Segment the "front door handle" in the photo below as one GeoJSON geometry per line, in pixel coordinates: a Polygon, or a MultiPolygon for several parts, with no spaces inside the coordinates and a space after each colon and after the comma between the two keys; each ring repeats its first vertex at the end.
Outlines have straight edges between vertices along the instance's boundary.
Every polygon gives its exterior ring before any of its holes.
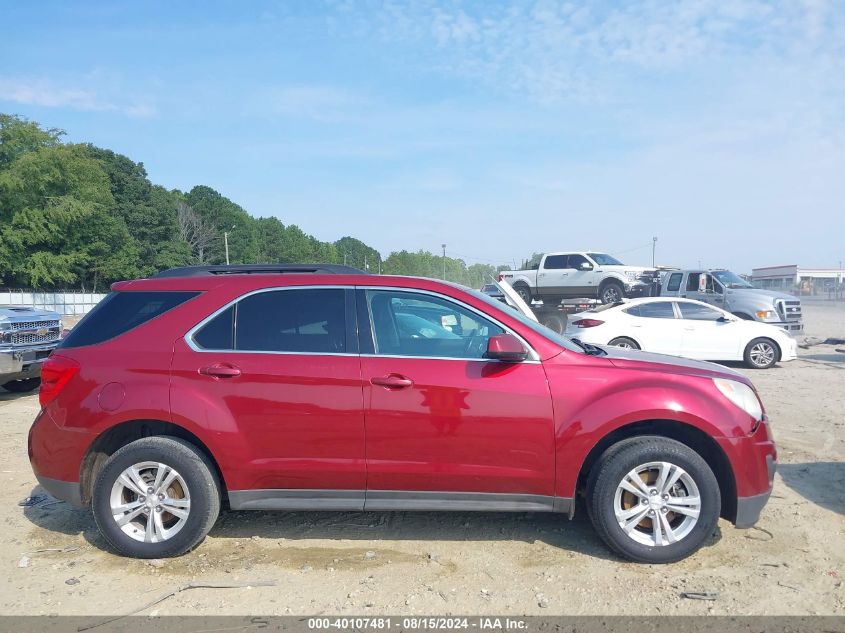
{"type": "Polygon", "coordinates": [[[370,381],[372,385],[381,386],[391,389],[400,389],[412,387],[414,383],[411,379],[397,374],[391,374],[391,375],[380,377],[373,377],[370,381]]]}
{"type": "Polygon", "coordinates": [[[238,367],[224,363],[218,363],[213,365],[202,367],[199,371],[200,374],[218,378],[233,378],[241,375],[241,371],[238,367]]]}

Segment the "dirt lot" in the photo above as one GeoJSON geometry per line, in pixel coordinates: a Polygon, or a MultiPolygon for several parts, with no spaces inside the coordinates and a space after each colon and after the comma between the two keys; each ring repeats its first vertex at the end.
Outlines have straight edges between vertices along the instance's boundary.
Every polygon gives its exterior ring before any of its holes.
{"type": "MultiPolygon", "coordinates": [[[[594,534],[582,508],[572,523],[558,515],[442,513],[231,513],[223,515],[207,540],[194,552],[179,559],[151,563],[121,558],[105,550],[89,512],[50,501],[25,509],[17,503],[38,491],[26,457],[26,433],[38,407],[37,397],[0,393],[0,510],[0,614],[122,614],[133,610],[165,592],[191,581],[233,582],[275,581],[277,586],[230,589],[198,589],[177,594],[144,614],[335,614],[484,614],[845,614],[845,356],[827,346],[802,350],[801,359],[768,371],[750,372],[770,413],[782,458],[775,491],[757,529],[740,531],[722,521],[710,544],[688,561],[663,567],[628,564],[613,558],[594,534]],[[719,592],[718,600],[707,602],[680,598],[681,591],[719,592]]],[[[808,335],[845,337],[845,306],[806,305],[808,335]]]]}

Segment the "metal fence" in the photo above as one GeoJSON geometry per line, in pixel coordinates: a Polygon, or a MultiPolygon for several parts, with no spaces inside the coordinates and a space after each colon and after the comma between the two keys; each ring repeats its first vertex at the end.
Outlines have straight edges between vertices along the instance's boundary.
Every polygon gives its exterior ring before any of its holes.
{"type": "Polygon", "coordinates": [[[64,315],[82,315],[88,312],[106,295],[102,293],[89,293],[77,291],[55,292],[41,292],[30,290],[20,290],[0,289],[0,305],[26,306],[55,311],[64,315]]]}

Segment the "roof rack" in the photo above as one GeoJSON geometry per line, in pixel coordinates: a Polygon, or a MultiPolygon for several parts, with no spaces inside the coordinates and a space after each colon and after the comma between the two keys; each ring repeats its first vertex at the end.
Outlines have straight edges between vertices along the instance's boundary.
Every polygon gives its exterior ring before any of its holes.
{"type": "Polygon", "coordinates": [[[180,267],[168,269],[155,274],[150,278],[162,278],[189,277],[211,275],[256,274],[369,274],[361,270],[349,266],[332,264],[248,264],[244,265],[213,265],[180,267]]]}

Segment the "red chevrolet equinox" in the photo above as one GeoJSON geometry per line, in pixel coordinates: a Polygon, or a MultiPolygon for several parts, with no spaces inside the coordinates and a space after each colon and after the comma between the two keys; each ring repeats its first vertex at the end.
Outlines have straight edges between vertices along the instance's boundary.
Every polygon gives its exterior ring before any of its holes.
{"type": "Polygon", "coordinates": [[[77,505],[91,505],[96,523],[109,545],[129,556],[151,558],[181,555],[200,544],[224,505],[234,510],[441,511],[549,511],[572,517],[580,497],[599,535],[616,554],[634,561],[665,564],[692,554],[710,538],[720,516],[741,528],[754,525],[771,492],[777,454],[762,403],[748,378],[721,366],[620,348],[588,346],[554,333],[505,304],[466,288],[429,279],[371,275],[339,266],[257,265],[177,268],[150,278],[114,284],[113,291],[73,329],[42,367],[41,409],[29,433],[29,456],[38,481],[50,494],[77,505]]]}

